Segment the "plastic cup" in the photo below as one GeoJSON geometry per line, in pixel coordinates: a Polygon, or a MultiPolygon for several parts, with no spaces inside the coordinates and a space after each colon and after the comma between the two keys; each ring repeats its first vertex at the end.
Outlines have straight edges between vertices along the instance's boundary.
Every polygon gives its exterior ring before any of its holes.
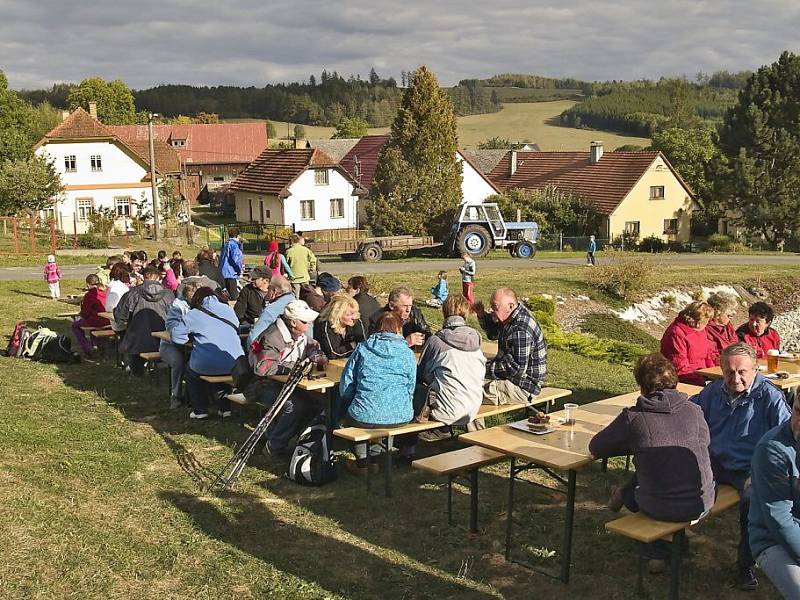
{"type": "Polygon", "coordinates": [[[575,421],[576,413],[579,405],[572,403],[564,403],[564,416],[566,425],[574,425],[575,421]]]}
{"type": "Polygon", "coordinates": [[[767,372],[771,374],[777,372],[779,364],[779,350],[775,349],[770,349],[767,353],[767,372]]]}

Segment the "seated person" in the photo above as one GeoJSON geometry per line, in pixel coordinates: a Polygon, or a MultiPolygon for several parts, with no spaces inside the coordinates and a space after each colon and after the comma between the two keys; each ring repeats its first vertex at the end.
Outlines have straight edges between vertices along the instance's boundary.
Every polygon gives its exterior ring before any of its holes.
{"type": "Polygon", "coordinates": [[[360,318],[358,303],[350,296],[342,294],[332,296],[331,302],[323,310],[315,321],[314,326],[314,339],[319,343],[321,351],[325,354],[328,359],[339,359],[349,357],[359,343],[363,342],[367,336],[360,318]]]}
{"type": "Polygon", "coordinates": [[[700,406],[709,429],[711,439],[709,448],[715,481],[719,484],[729,484],[736,488],[740,495],[740,535],[737,563],[739,588],[745,590],[755,589],[758,583],[753,570],[754,562],[749,543],[748,530],[748,513],[750,502],[750,474],[751,462],[756,445],[767,431],[787,421],[790,415],[781,391],[758,372],[754,348],[743,342],[737,342],[722,351],[720,362],[724,378],[710,383],[691,400],[700,406]]]}
{"type": "Polygon", "coordinates": [[[780,336],[777,331],[770,326],[774,316],[774,311],[770,305],[764,302],[756,302],[748,308],[748,322],[740,326],[736,331],[739,339],[753,347],[756,352],[756,358],[765,358],[769,350],[780,350],[780,336]]]}
{"type": "Polygon", "coordinates": [[[708,305],[713,309],[714,313],[707,325],[705,331],[714,351],[714,364],[719,364],[719,357],[723,349],[739,340],[732,324],[731,319],[735,314],[738,304],[736,297],[732,294],[724,292],[718,292],[710,295],[707,301],[708,305]]]}
{"type": "Polygon", "coordinates": [[[107,258],[105,265],[101,266],[98,266],[96,274],[104,287],[108,287],[110,280],[110,272],[112,267],[118,262],[122,262],[123,259],[121,255],[112,255],[107,258]]]}
{"type": "Polygon", "coordinates": [[[372,296],[368,293],[370,288],[367,278],[363,276],[354,276],[349,279],[347,283],[347,292],[355,299],[359,306],[360,318],[364,326],[365,331],[369,331],[369,320],[371,316],[380,310],[380,305],[374,296],[372,296]]]}
{"type": "Polygon", "coordinates": [[[438,272],[437,277],[437,283],[431,290],[432,298],[425,303],[431,306],[440,307],[447,298],[449,293],[448,289],[447,272],[443,270],[438,272]]]}
{"type": "Polygon", "coordinates": [[[286,277],[282,276],[273,276],[270,281],[265,298],[267,303],[266,306],[250,331],[248,335],[247,341],[248,347],[283,314],[288,304],[296,299],[292,291],[292,285],[286,277]]]}
{"type": "Polygon", "coordinates": [[[421,312],[413,303],[413,294],[407,286],[399,286],[390,292],[387,305],[371,315],[369,319],[369,335],[377,331],[377,322],[386,312],[391,312],[401,320],[403,336],[410,347],[421,347],[432,334],[430,328],[421,312]]]}
{"type": "Polygon", "coordinates": [[[798,448],[800,437],[800,399],[796,395],[790,420],[765,434],[757,445],[752,460],[752,480],[751,489],[752,499],[749,516],[749,534],[752,551],[758,565],[785,599],[800,599],[800,497],[797,486],[800,478],[798,448]]]}
{"type": "MultiPolygon", "coordinates": [[[[182,387],[189,351],[184,345],[176,344],[170,341],[160,340],[159,351],[161,360],[170,367],[171,400],[170,409],[176,409],[184,404],[182,387]]],[[[171,334],[173,329],[181,322],[191,308],[190,303],[197,289],[201,287],[195,282],[188,282],[181,285],[181,294],[177,296],[168,310],[165,321],[166,330],[171,334]]]]}
{"type": "Polygon", "coordinates": [[[186,283],[194,283],[199,287],[209,287],[213,290],[217,290],[220,286],[215,280],[199,273],[197,262],[193,260],[188,260],[186,261],[182,261],[182,268],[183,276],[177,288],[177,294],[181,296],[181,288],[180,286],[186,283]]]}
{"type": "Polygon", "coordinates": [[[498,352],[495,358],[488,361],[486,367],[486,380],[484,384],[484,403],[496,405],[505,404],[528,404],[535,401],[536,396],[540,393],[546,374],[546,361],[547,347],[540,326],[525,306],[520,303],[515,292],[509,288],[498,288],[491,297],[491,313],[485,310],[482,302],[476,302],[474,308],[481,325],[490,340],[498,340],[498,352]]]}
{"type": "Polygon", "coordinates": [[[172,259],[169,261],[170,267],[178,281],[181,281],[185,275],[183,270],[184,262],[182,258],[182,253],[176,250],[172,254],[172,259]]]}
{"type": "Polygon", "coordinates": [[[417,372],[417,386],[415,392],[415,410],[417,421],[424,422],[430,418],[448,425],[464,425],[474,419],[482,403],[484,375],[486,371],[486,359],[481,349],[481,335],[465,323],[470,310],[469,301],[462,295],[451,295],[444,302],[442,309],[444,320],[442,328],[428,340],[421,355],[417,372]]]}
{"type": "Polygon", "coordinates": [[[85,279],[87,290],[81,302],[80,314],[78,318],[73,321],[71,327],[73,334],[85,355],[90,355],[93,349],[91,338],[88,340],[81,327],[89,327],[104,328],[109,326],[110,320],[97,314],[105,311],[106,289],[96,274],[90,274],[85,279]]]}
{"type": "Polygon", "coordinates": [[[177,289],[179,282],[171,267],[169,262],[165,260],[159,262],[155,266],[160,270],[162,285],[174,293],[177,289]]]}
{"type": "MultiPolygon", "coordinates": [[[[414,354],[402,336],[402,320],[392,312],[383,312],[375,324],[375,332],[364,342],[358,345],[348,360],[341,377],[339,389],[343,402],[348,406],[348,421],[350,426],[369,428],[386,428],[407,424],[414,417],[412,399],[415,385],[417,364],[414,354]]],[[[346,465],[357,473],[365,473],[368,467],[366,443],[357,443],[354,449],[356,460],[355,466],[346,465]]],[[[405,436],[398,436],[397,440],[402,458],[410,459],[414,454],[413,440],[401,439],[405,436]]],[[[370,450],[371,457],[376,458],[380,452],[380,446],[374,445],[370,450]]]]}
{"type": "Polygon", "coordinates": [[[130,289],[120,300],[113,311],[115,331],[126,330],[118,348],[127,358],[131,373],[135,375],[144,375],[144,360],[140,357],[141,353],[158,351],[159,339],[152,336],[152,332],[165,330],[165,320],[167,312],[175,298],[173,293],[165,288],[160,282],[160,273],[156,267],[148,266],[142,270],[143,283],[130,289]]]}
{"type": "Polygon", "coordinates": [[[705,331],[706,326],[713,315],[713,310],[705,301],[697,301],[691,303],[684,308],[667,328],[662,337],[660,345],[661,354],[671,361],[676,368],[680,382],[701,386],[705,384],[705,379],[697,370],[715,365],[715,350],[705,331]]]}
{"type": "MultiPolygon", "coordinates": [[[[112,312],[121,299],[129,290],[131,286],[131,269],[130,265],[123,262],[118,262],[112,268],[109,275],[109,283],[106,290],[105,308],[105,312],[112,312]]],[[[116,332],[116,327],[113,327],[116,332]]]]}
{"type": "MultiPolygon", "coordinates": [[[[641,512],[654,519],[672,522],[693,521],[708,513],[715,501],[715,487],[708,447],[710,439],[708,426],[699,407],[688,400],[687,395],[677,390],[678,378],[675,367],[659,352],[640,357],[634,368],[634,375],[641,392],[634,407],[624,408],[614,421],[592,438],[588,449],[595,458],[633,455],[636,471],[625,486],[615,491],[608,508],[616,512],[623,505],[632,512],[641,512]]],[[[652,558],[666,558],[666,544],[659,544],[647,554],[652,558]]]]}
{"type": "Polygon", "coordinates": [[[342,287],[340,280],[329,273],[319,273],[315,284],[309,283],[304,283],[300,285],[300,299],[305,300],[314,311],[321,312],[330,301],[333,295],[341,291],[342,287]]]}
{"type": "Polygon", "coordinates": [[[254,267],[250,273],[250,282],[241,289],[234,308],[235,313],[241,324],[252,326],[261,314],[267,301],[266,298],[271,278],[271,274],[266,268],[260,267],[254,267]]]}
{"type": "Polygon", "coordinates": [[[219,402],[219,416],[226,418],[231,416],[230,403],[225,396],[228,386],[212,384],[200,379],[200,375],[225,375],[230,373],[236,360],[243,352],[238,333],[238,321],[234,312],[225,299],[218,296],[219,291],[201,287],[193,295],[188,313],[171,329],[171,339],[174,344],[185,344],[191,340],[192,344],[186,376],[187,388],[193,409],[189,416],[192,419],[206,419],[209,415],[208,411],[209,397],[213,392],[217,397],[219,402]]]}

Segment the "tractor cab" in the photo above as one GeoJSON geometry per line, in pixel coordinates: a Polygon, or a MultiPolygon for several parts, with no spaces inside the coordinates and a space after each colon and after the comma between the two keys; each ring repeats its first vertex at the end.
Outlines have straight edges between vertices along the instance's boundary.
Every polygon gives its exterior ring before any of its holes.
{"type": "Polygon", "coordinates": [[[492,248],[507,248],[513,256],[528,258],[535,254],[535,246],[539,226],[535,223],[506,223],[496,203],[466,203],[461,205],[452,226],[449,247],[452,255],[459,255],[466,252],[475,257],[485,256],[492,248]]]}

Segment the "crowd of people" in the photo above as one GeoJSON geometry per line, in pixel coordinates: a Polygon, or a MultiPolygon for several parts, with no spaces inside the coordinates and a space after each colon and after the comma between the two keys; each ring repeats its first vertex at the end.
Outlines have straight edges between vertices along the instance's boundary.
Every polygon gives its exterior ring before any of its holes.
{"type": "MultiPolygon", "coordinates": [[[[157,351],[171,368],[170,408],[190,407],[189,418],[208,419],[213,401],[221,418],[231,416],[224,389],[200,377],[231,374],[246,397],[270,406],[281,387],[271,376],[288,372],[301,358],[310,357],[323,367],[329,360],[346,360],[331,410],[335,424],[384,429],[435,419],[445,426],[419,435],[429,442],[449,434],[449,426],[484,427],[477,415],[481,404],[535,404],[547,374],[547,343],[535,318],[510,287],[494,290],[487,306],[474,296],[475,262],[467,259],[462,269],[462,294],[447,294],[446,273],[439,273],[434,291],[444,324],[434,333],[416,304],[412,290],[402,285],[391,290],[384,305],[371,295],[368,278],[356,275],[344,283],[329,273],[316,273],[317,260],[299,235],[293,235],[285,256],[271,243],[263,265],[250,270],[247,284],[238,232],[231,230],[219,256],[205,248],[192,260],[161,252],[152,262],[142,250],[110,257],[104,266],[86,278],[87,290],[72,330],[84,353],[94,352],[81,327],[109,325],[100,312],[112,312],[111,326],[122,336],[120,347],[133,374],[142,374],[141,352],[157,351]],[[481,347],[482,334],[468,323],[472,314],[487,337],[498,341],[497,354],[488,360],[481,347]],[[153,331],[169,331],[169,341],[155,339],[153,331]]],[[[631,480],[611,494],[610,509],[640,511],[656,519],[681,522],[704,518],[710,512],[719,484],[735,486],[740,495],[740,533],[736,574],[741,590],[757,588],[756,562],[787,598],[800,598],[800,502],[797,449],[800,438],[800,408],[759,372],[757,360],[780,349],[780,335],[770,326],[775,311],[763,301],[749,305],[747,322],[735,330],[731,321],[739,304],[733,295],[717,293],[687,305],[663,333],[660,352],[640,357],[633,372],[641,393],[634,407],[626,409],[591,441],[589,451],[597,458],[632,455],[637,469],[631,480]],[[709,382],[698,370],[719,365],[723,378],[709,382]],[[692,397],[678,390],[680,382],[704,387],[692,397]]],[[[286,460],[299,433],[325,410],[318,395],[297,390],[266,435],[265,454],[286,460]]],[[[356,444],[346,468],[359,475],[378,468],[379,445],[356,444]]],[[[416,434],[395,437],[401,458],[412,460],[418,439],[416,434]]],[[[667,555],[658,542],[641,549],[657,570],[667,555]]],[[[47,267],[46,279],[58,268],[47,267]]]]}

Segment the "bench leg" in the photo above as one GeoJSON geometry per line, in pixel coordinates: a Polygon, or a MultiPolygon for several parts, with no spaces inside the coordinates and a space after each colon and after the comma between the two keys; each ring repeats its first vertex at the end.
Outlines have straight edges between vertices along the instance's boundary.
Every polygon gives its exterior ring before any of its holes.
{"type": "Polygon", "coordinates": [[[562,561],[561,578],[564,583],[568,583],[570,570],[572,541],[576,484],[577,472],[572,468],[568,473],[568,480],[566,504],[564,533],[563,556],[562,561]]]}
{"type": "Polygon", "coordinates": [[[644,555],[638,543],[637,544],[637,583],[636,590],[638,595],[644,595],[644,566],[648,559],[644,555]]]}
{"type": "Polygon", "coordinates": [[[474,468],[469,472],[470,482],[470,531],[477,534],[478,528],[478,469],[474,468]]]}
{"type": "Polygon", "coordinates": [[[393,436],[389,435],[386,439],[386,448],[385,471],[384,475],[385,493],[385,497],[392,497],[392,456],[393,436]]]}
{"type": "Polygon", "coordinates": [[[513,509],[514,494],[515,472],[515,457],[512,456],[510,463],[510,471],[509,486],[507,508],[506,538],[505,561],[511,561],[511,555],[512,531],[513,509]]]}
{"type": "Polygon", "coordinates": [[[601,461],[601,472],[607,472],[608,466],[608,460],[607,458],[603,458],[601,461]]]}
{"type": "Polygon", "coordinates": [[[627,454],[626,458],[625,473],[628,473],[630,470],[630,466],[631,456],[627,454]]]}
{"type": "Polygon", "coordinates": [[[685,537],[685,530],[680,530],[673,535],[671,546],[670,569],[670,600],[676,600],[679,598],[680,578],[680,567],[683,541],[685,537]]]}
{"type": "Polygon", "coordinates": [[[447,505],[448,525],[451,526],[453,525],[452,514],[452,484],[455,476],[451,474],[448,475],[447,488],[447,505]]]}

